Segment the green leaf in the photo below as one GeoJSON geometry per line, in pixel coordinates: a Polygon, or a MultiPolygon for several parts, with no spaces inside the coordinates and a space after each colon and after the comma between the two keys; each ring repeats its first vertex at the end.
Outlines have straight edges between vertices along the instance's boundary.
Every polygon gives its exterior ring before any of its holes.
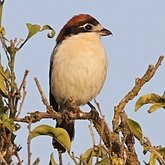
{"type": "Polygon", "coordinates": [[[121,158],[119,158],[115,153],[111,158],[112,163],[110,164],[115,165],[124,165],[125,163],[125,161],[121,158]]]}
{"type": "Polygon", "coordinates": [[[155,112],[157,110],[161,108],[165,108],[165,103],[155,103],[151,106],[150,107],[148,111],[150,113],[155,112]]]}
{"type": "Polygon", "coordinates": [[[137,122],[129,118],[128,119],[128,125],[131,131],[135,137],[139,140],[142,145],[143,142],[143,135],[141,127],[137,122]]]}
{"type": "Polygon", "coordinates": [[[5,115],[2,115],[0,122],[2,124],[11,132],[15,131],[14,130],[14,123],[13,119],[8,118],[7,114],[3,114],[5,115]]]}
{"type": "Polygon", "coordinates": [[[89,165],[92,165],[93,163],[93,158],[95,157],[99,157],[101,159],[98,164],[100,165],[109,164],[109,156],[108,158],[107,153],[103,146],[97,146],[99,147],[89,148],[82,156],[82,158],[85,163],[89,165]]]}
{"type": "Polygon", "coordinates": [[[6,34],[5,29],[5,28],[1,26],[0,29],[0,37],[2,37],[6,34]]]}
{"type": "Polygon", "coordinates": [[[9,79],[10,77],[10,73],[9,68],[6,68],[5,73],[4,71],[5,78],[9,79]]]}
{"type": "Polygon", "coordinates": [[[145,155],[150,149],[150,147],[145,143],[143,143],[143,154],[145,155]]]}
{"type": "Polygon", "coordinates": [[[26,39],[29,39],[30,38],[40,31],[40,27],[41,29],[40,25],[28,23],[25,25],[27,25],[28,31],[28,35],[26,39]]]}
{"type": "Polygon", "coordinates": [[[36,127],[36,128],[32,130],[30,134],[30,138],[33,139],[35,137],[42,135],[50,136],[54,138],[56,140],[69,152],[71,147],[71,143],[70,138],[66,130],[62,128],[55,128],[51,126],[47,125],[43,124],[45,125],[40,125],[36,127]]]}
{"type": "Polygon", "coordinates": [[[92,161],[94,149],[93,148],[89,148],[82,156],[83,161],[90,165],[92,165],[92,161]]]}
{"type": "Polygon", "coordinates": [[[33,36],[37,33],[41,31],[47,30],[51,30],[50,34],[49,32],[47,36],[50,38],[53,38],[55,35],[55,30],[49,25],[44,25],[41,30],[41,26],[37,24],[35,24],[27,23],[26,26],[27,24],[28,31],[28,35],[26,39],[27,40],[33,36]]]}
{"type": "Polygon", "coordinates": [[[57,165],[57,164],[54,159],[53,153],[51,153],[50,158],[49,165],[57,165]]]}
{"type": "Polygon", "coordinates": [[[149,94],[144,95],[139,98],[135,105],[134,111],[135,110],[136,112],[139,108],[145,104],[147,104],[152,103],[152,104],[156,103],[165,102],[165,98],[162,98],[162,97],[158,95],[153,93],[149,93],[149,94]]]}
{"type": "Polygon", "coordinates": [[[110,159],[108,158],[103,158],[102,160],[97,163],[97,165],[106,165],[110,164],[110,159]]]}
{"type": "Polygon", "coordinates": [[[159,149],[159,153],[165,158],[165,147],[159,149]]]}
{"type": "Polygon", "coordinates": [[[152,153],[150,154],[149,165],[156,165],[156,158],[154,154],[152,153]]]}
{"type": "MultiPolygon", "coordinates": [[[[150,154],[149,165],[156,165],[156,161],[158,158],[158,156],[153,152],[150,154]]],[[[165,157],[165,148],[160,148],[156,150],[163,156],[161,157],[165,157]]]]}
{"type": "Polygon", "coordinates": [[[7,88],[5,84],[5,80],[9,77],[6,77],[7,73],[6,75],[3,67],[1,63],[1,59],[0,61],[0,91],[3,96],[7,96],[7,88]]]}
{"type": "Polygon", "coordinates": [[[13,131],[15,132],[21,128],[21,125],[17,123],[14,125],[14,130],[13,131]]]}
{"type": "Polygon", "coordinates": [[[42,31],[47,30],[51,30],[51,32],[47,34],[48,38],[53,38],[55,35],[55,30],[49,25],[44,25],[41,30],[42,31]]]}

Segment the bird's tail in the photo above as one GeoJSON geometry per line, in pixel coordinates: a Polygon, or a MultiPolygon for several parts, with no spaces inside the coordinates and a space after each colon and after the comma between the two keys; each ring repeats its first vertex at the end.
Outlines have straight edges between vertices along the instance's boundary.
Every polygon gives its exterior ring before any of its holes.
{"type": "MultiPolygon", "coordinates": [[[[70,121],[62,120],[63,121],[58,122],[60,121],[57,121],[56,127],[64,128],[68,133],[70,137],[71,142],[72,141],[74,137],[74,131],[75,133],[74,128],[74,121],[70,121]]],[[[56,149],[61,152],[65,152],[65,148],[58,142],[53,139],[52,143],[55,149],[56,149]]]]}

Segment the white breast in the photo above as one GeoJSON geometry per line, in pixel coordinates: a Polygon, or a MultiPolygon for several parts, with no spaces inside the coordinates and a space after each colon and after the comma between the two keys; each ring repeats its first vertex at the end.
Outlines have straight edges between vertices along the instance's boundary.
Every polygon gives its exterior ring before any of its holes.
{"type": "Polygon", "coordinates": [[[105,80],[107,69],[107,59],[105,51],[100,39],[99,35],[92,33],[85,33],[77,35],[68,38],[63,41],[60,45],[56,47],[56,49],[53,53],[53,57],[51,58],[53,61],[52,65],[51,80],[51,89],[54,96],[58,104],[62,104],[67,101],[68,98],[72,97],[76,101],[77,105],[81,105],[85,104],[89,101],[96,97],[96,96],[100,91],[102,87],[105,80]]]}

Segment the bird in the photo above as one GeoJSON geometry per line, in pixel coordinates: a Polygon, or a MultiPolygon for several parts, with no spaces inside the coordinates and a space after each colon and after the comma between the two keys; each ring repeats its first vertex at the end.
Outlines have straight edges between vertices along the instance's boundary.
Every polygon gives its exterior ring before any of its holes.
{"type": "MultiPolygon", "coordinates": [[[[98,95],[102,88],[106,78],[108,63],[108,61],[105,49],[101,41],[101,36],[105,36],[112,35],[111,31],[103,27],[95,18],[88,14],[79,14],[72,17],[63,27],[60,31],[56,39],[56,44],[51,55],[50,59],[49,82],[49,100],[51,105],[55,111],[60,112],[62,111],[62,107],[64,107],[69,98],[73,98],[74,102],[78,106],[84,105],[88,103],[98,95]]],[[[64,128],[68,132],[71,142],[74,137],[74,121],[68,121],[64,119],[56,120],[56,127],[64,128]]],[[[65,152],[65,148],[60,144],[56,141],[53,141],[53,145],[58,151],[65,152]]]]}

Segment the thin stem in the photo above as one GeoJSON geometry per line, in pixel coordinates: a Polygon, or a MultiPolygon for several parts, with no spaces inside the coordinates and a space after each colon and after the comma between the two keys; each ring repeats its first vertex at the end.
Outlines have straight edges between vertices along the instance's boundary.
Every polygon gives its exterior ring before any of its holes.
{"type": "Polygon", "coordinates": [[[28,39],[27,37],[23,43],[22,43],[18,49],[19,51],[21,49],[28,40],[28,39]]]}
{"type": "MultiPolygon", "coordinates": [[[[23,88],[23,92],[22,101],[21,101],[19,109],[17,114],[15,118],[19,118],[18,117],[22,109],[25,98],[27,93],[25,89],[26,79],[27,76],[29,72],[28,70],[25,70],[24,77],[23,78],[20,86],[17,93],[21,92],[22,87],[23,88]]],[[[17,110],[17,108],[18,102],[20,98],[18,97],[16,97],[15,102],[14,106],[15,105],[14,109],[17,110]]]]}
{"type": "Polygon", "coordinates": [[[150,148],[150,152],[154,154],[157,158],[157,159],[163,163],[165,165],[165,160],[163,156],[153,147],[150,141],[146,136],[145,139],[148,147],[150,148]]]}
{"type": "Polygon", "coordinates": [[[0,40],[2,44],[2,46],[6,55],[8,62],[10,58],[9,59],[9,54],[7,48],[8,50],[8,47],[6,43],[6,41],[9,42],[4,36],[2,37],[0,37],[0,40]]]}
{"type": "Polygon", "coordinates": [[[62,152],[60,151],[58,151],[59,159],[59,165],[63,165],[62,156],[62,152]]]}
{"type": "Polygon", "coordinates": [[[21,112],[25,99],[27,92],[26,93],[25,88],[23,88],[23,95],[22,100],[20,104],[20,106],[17,114],[15,118],[17,119],[19,116],[21,112]]]}
{"type": "Polygon", "coordinates": [[[89,128],[90,133],[92,140],[93,146],[96,146],[96,141],[94,135],[93,128],[92,130],[93,124],[92,126],[92,121],[90,119],[90,125],[88,126],[89,128]]]}
{"type": "Polygon", "coordinates": [[[5,164],[3,165],[9,165],[7,163],[1,154],[0,155],[0,163],[1,161],[5,164]]]}
{"type": "Polygon", "coordinates": [[[68,154],[75,164],[75,165],[79,165],[79,164],[76,159],[76,156],[75,158],[73,151],[72,153],[68,152],[68,154]]]}
{"type": "Polygon", "coordinates": [[[113,130],[115,131],[118,126],[119,122],[120,115],[121,113],[124,109],[128,102],[134,98],[134,97],[138,95],[139,92],[145,83],[147,83],[154,75],[157,70],[161,64],[162,60],[163,60],[164,56],[161,55],[157,61],[158,62],[154,65],[149,65],[149,66],[146,72],[142,77],[143,78],[140,78],[136,79],[136,81],[135,86],[131,89],[132,90],[125,95],[125,96],[115,108],[115,111],[112,123],[113,123],[113,130]]]}
{"type": "Polygon", "coordinates": [[[51,107],[43,91],[39,82],[37,78],[35,77],[34,79],[36,84],[41,96],[43,102],[46,107],[47,111],[47,112],[52,113],[54,113],[54,111],[52,107],[52,105],[51,107]]]}
{"type": "Polygon", "coordinates": [[[0,28],[2,24],[2,18],[3,6],[4,1],[0,1],[0,28]]]}
{"type": "Polygon", "coordinates": [[[26,78],[28,75],[29,71],[27,70],[25,70],[24,76],[22,80],[21,84],[19,88],[19,92],[21,90],[25,83],[26,79],[26,78]]]}
{"type": "Polygon", "coordinates": [[[40,161],[40,159],[38,158],[34,161],[33,165],[39,165],[40,161]]]}
{"type": "Polygon", "coordinates": [[[28,165],[31,165],[31,154],[32,156],[31,149],[31,140],[30,136],[31,128],[31,123],[30,121],[28,126],[29,134],[27,141],[27,145],[28,157],[28,165]]]}

